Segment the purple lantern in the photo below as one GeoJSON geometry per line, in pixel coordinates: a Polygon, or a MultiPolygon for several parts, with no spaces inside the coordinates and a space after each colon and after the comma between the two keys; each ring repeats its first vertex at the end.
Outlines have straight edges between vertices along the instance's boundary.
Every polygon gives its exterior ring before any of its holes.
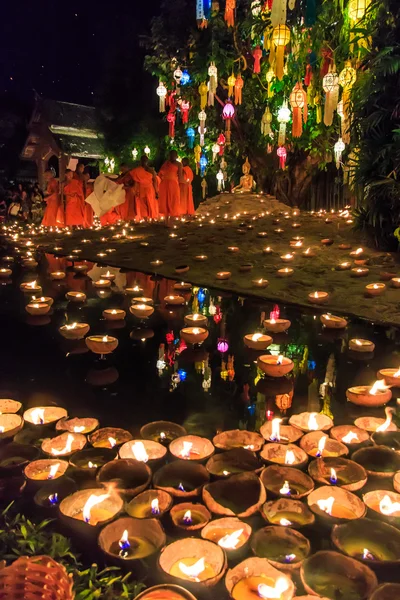
{"type": "Polygon", "coordinates": [[[223,338],[219,338],[218,340],[217,347],[218,351],[222,353],[222,354],[227,352],[229,348],[229,346],[227,340],[223,338]]]}

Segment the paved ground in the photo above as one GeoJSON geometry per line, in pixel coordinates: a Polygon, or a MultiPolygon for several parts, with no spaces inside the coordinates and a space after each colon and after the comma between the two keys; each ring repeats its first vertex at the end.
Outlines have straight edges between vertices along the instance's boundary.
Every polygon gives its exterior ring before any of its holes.
{"type": "Polygon", "coordinates": [[[176,228],[169,229],[160,224],[141,224],[130,227],[117,226],[100,230],[80,231],[68,235],[57,233],[38,236],[41,245],[48,251],[60,246],[59,254],[70,254],[73,249],[81,249],[80,257],[116,266],[157,273],[201,285],[218,287],[241,294],[252,294],[273,300],[309,306],[308,294],[317,290],[329,292],[330,297],[325,306],[331,313],[356,315],[377,322],[400,325],[400,289],[392,289],[390,281],[386,282],[387,288],[380,297],[366,298],[364,290],[366,284],[380,281],[386,272],[400,277],[400,267],[395,256],[379,252],[367,247],[360,235],[353,232],[347,217],[336,215],[311,215],[307,212],[296,217],[291,209],[268,196],[224,194],[210,199],[200,207],[194,221],[178,222],[176,228]],[[351,271],[337,271],[336,266],[340,263],[354,260],[349,255],[350,250],[339,249],[340,244],[350,244],[353,250],[363,246],[369,262],[369,276],[359,278],[351,277],[351,271]],[[277,268],[292,267],[295,273],[289,278],[278,278],[277,268]],[[304,237],[303,248],[290,248],[290,240],[296,236],[304,237]],[[229,280],[219,283],[215,274],[222,270],[232,272],[229,280]],[[254,287],[252,280],[263,278],[269,281],[268,287],[261,289],[254,287]],[[174,268],[187,264],[190,268],[186,275],[178,276],[174,268]],[[294,260],[286,265],[280,256],[294,251],[294,260]],[[316,255],[306,259],[301,253],[309,247],[316,255]],[[240,266],[249,263],[253,266],[250,272],[240,272],[240,266]],[[205,254],[209,258],[204,262],[197,262],[194,257],[205,254]],[[149,263],[157,259],[164,262],[156,269],[149,263]],[[328,237],[334,242],[327,247],[320,242],[328,237]],[[232,245],[240,248],[235,254],[227,249],[232,245]],[[262,252],[268,245],[273,252],[267,255],[262,252]],[[259,236],[262,231],[268,233],[265,238],[259,236]]]}

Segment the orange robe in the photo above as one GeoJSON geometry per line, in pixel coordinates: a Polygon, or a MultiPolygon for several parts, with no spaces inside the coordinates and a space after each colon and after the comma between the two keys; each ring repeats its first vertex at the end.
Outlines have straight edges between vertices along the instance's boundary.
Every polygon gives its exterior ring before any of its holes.
{"type": "Polygon", "coordinates": [[[81,182],[76,179],[73,179],[64,186],[65,206],[65,222],[67,226],[82,225],[84,224],[84,201],[83,188],[81,182]]]}
{"type": "Polygon", "coordinates": [[[156,200],[155,191],[153,183],[153,173],[148,171],[141,166],[131,169],[130,174],[135,184],[135,195],[137,199],[138,207],[138,211],[140,214],[141,218],[149,218],[154,219],[158,218],[158,205],[156,200]]]}
{"type": "Polygon", "coordinates": [[[55,178],[49,181],[47,188],[48,195],[45,199],[47,205],[45,209],[43,218],[42,225],[47,227],[62,226],[64,223],[63,212],[60,199],[59,190],[59,183],[55,178]]]}
{"type": "Polygon", "coordinates": [[[188,166],[183,166],[183,177],[184,181],[180,183],[180,202],[181,214],[186,215],[191,215],[195,213],[193,198],[192,183],[194,176],[192,169],[188,166]]]}
{"type": "Polygon", "coordinates": [[[159,188],[159,209],[160,213],[166,216],[180,216],[181,212],[180,207],[180,189],[178,175],[179,170],[177,165],[166,160],[159,173],[161,180],[159,188]]]}
{"type": "Polygon", "coordinates": [[[124,185],[125,193],[125,202],[117,207],[118,212],[121,220],[125,221],[129,221],[140,220],[140,211],[138,214],[136,203],[136,199],[133,186],[127,184],[132,183],[132,179],[130,174],[128,171],[126,174],[120,175],[118,179],[118,183],[122,183],[124,185]]]}
{"type": "MultiPolygon", "coordinates": [[[[91,205],[86,202],[84,204],[84,226],[87,227],[91,227],[93,224],[93,210],[91,206],[91,205]]],[[[85,186],[84,185],[85,197],[86,198],[92,194],[93,190],[93,184],[88,182],[87,182],[85,186]]]]}

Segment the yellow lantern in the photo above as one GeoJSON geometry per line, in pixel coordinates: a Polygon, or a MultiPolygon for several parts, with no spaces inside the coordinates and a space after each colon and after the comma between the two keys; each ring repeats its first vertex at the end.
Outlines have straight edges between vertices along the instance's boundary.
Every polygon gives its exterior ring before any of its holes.
{"type": "Polygon", "coordinates": [[[272,40],[276,48],[276,54],[275,73],[278,80],[282,80],[283,76],[284,68],[284,58],[285,46],[289,43],[290,39],[290,32],[289,28],[285,25],[281,24],[274,28],[272,35],[272,40]]]}
{"type": "Polygon", "coordinates": [[[198,89],[200,96],[200,108],[203,109],[207,106],[207,102],[208,88],[207,84],[204,82],[202,82],[199,87],[198,89]]]}
{"type": "Polygon", "coordinates": [[[268,135],[272,136],[272,131],[270,125],[272,121],[272,115],[270,111],[268,106],[267,106],[263,115],[261,122],[261,132],[264,136],[268,135]]]}
{"type": "Polygon", "coordinates": [[[236,78],[234,74],[232,73],[228,79],[228,87],[229,85],[228,94],[230,96],[232,96],[236,81],[236,78]]]}
{"type": "Polygon", "coordinates": [[[349,19],[354,23],[360,20],[364,17],[366,10],[369,4],[369,0],[350,0],[348,5],[348,9],[349,19]]]}
{"type": "Polygon", "coordinates": [[[266,78],[268,85],[268,98],[272,98],[274,94],[272,88],[273,79],[275,79],[275,74],[273,69],[271,67],[266,74],[266,78]]]}
{"type": "Polygon", "coordinates": [[[325,97],[324,116],[324,124],[328,126],[332,125],[333,119],[333,115],[338,103],[339,95],[339,79],[337,73],[330,70],[323,78],[322,85],[326,95],[325,97]]]}
{"type": "Polygon", "coordinates": [[[346,61],[344,69],[340,72],[338,80],[343,89],[342,98],[342,110],[343,114],[342,119],[342,134],[343,142],[347,144],[350,142],[350,126],[351,122],[350,107],[350,96],[351,90],[356,80],[356,70],[351,65],[350,61],[346,61]]]}

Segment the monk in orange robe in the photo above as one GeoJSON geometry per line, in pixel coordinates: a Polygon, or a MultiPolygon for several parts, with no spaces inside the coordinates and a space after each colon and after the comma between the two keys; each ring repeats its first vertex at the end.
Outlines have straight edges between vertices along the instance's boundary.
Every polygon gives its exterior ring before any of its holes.
{"type": "Polygon", "coordinates": [[[47,187],[45,195],[45,200],[47,204],[44,212],[44,216],[42,221],[42,225],[48,227],[55,227],[57,226],[62,227],[64,224],[64,218],[59,191],[59,182],[54,177],[52,170],[45,170],[44,176],[47,183],[47,187]]]}
{"type": "Polygon", "coordinates": [[[189,164],[189,159],[185,157],[182,160],[182,165],[183,177],[180,183],[180,202],[181,214],[186,215],[193,215],[195,212],[193,200],[193,196],[192,183],[194,176],[193,172],[189,164]]]}
{"type": "Polygon", "coordinates": [[[83,187],[80,181],[74,178],[73,171],[67,169],[65,177],[66,179],[63,192],[64,192],[65,202],[65,224],[68,226],[83,226],[84,222],[84,202],[83,187]]]}
{"type": "Polygon", "coordinates": [[[158,185],[157,176],[155,170],[149,166],[149,160],[147,156],[143,155],[140,160],[141,165],[129,171],[135,185],[134,187],[134,191],[137,201],[138,208],[141,218],[148,219],[158,219],[158,204],[156,199],[156,195],[158,192],[158,185]]]}
{"type": "Polygon", "coordinates": [[[166,161],[160,169],[159,174],[161,181],[159,188],[159,210],[161,214],[165,215],[168,226],[169,225],[170,217],[177,217],[181,215],[180,202],[180,189],[179,185],[182,178],[182,164],[177,160],[178,156],[176,151],[172,150],[169,155],[169,160],[166,161]]]}
{"type": "MultiPolygon", "coordinates": [[[[93,184],[89,182],[90,177],[90,173],[89,169],[85,169],[83,173],[83,185],[84,197],[86,198],[93,193],[93,184]]],[[[86,202],[84,204],[84,227],[88,228],[89,227],[93,226],[93,210],[90,204],[86,202]]]]}
{"type": "Polygon", "coordinates": [[[124,185],[125,195],[125,202],[117,207],[117,209],[120,219],[124,221],[131,221],[140,220],[140,214],[137,209],[137,204],[134,189],[134,183],[131,176],[129,166],[125,163],[121,163],[120,168],[120,174],[114,182],[124,185]]]}

